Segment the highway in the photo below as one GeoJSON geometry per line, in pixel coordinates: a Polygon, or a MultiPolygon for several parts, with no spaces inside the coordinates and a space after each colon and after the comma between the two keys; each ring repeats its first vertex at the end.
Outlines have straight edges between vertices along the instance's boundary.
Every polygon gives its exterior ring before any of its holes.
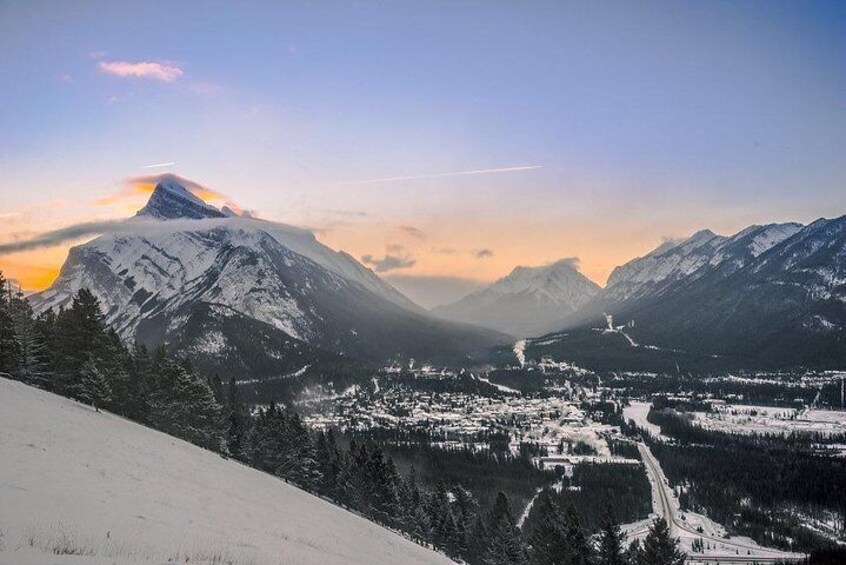
{"type": "MultiPolygon", "coordinates": [[[[668,484],[659,463],[646,445],[640,441],[638,448],[653,487],[653,498],[655,503],[655,512],[667,521],[671,536],[689,539],[700,539],[724,550],[706,555],[688,552],[688,563],[711,564],[765,564],[783,562],[789,559],[799,559],[803,556],[727,539],[706,531],[699,532],[679,517],[672,490],[668,484]],[[753,555],[742,555],[750,551],[753,555]]],[[[644,533],[644,528],[630,532],[629,536],[636,536],[644,533]]]]}

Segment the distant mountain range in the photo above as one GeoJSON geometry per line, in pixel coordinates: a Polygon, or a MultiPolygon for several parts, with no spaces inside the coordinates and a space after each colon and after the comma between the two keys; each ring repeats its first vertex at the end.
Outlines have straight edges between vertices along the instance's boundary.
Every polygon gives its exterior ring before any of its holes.
{"type": "Polygon", "coordinates": [[[231,210],[218,210],[193,195],[174,178],[167,178],[156,186],[146,206],[119,230],[72,249],[53,286],[29,298],[37,312],[68,305],[79,288],[88,287],[104,306],[106,321],[125,339],[155,345],[160,343],[190,354],[202,366],[235,369],[254,375],[279,375],[310,363],[316,356],[331,355],[366,361],[383,361],[397,356],[440,361],[469,362],[506,338],[496,332],[434,318],[351,257],[320,244],[311,232],[290,226],[235,215],[231,210]]]}
{"type": "MultiPolygon", "coordinates": [[[[638,352],[638,359],[669,351],[688,356],[737,359],[742,364],[823,366],[846,365],[846,216],[804,225],[793,223],[752,226],[728,238],[703,230],[682,241],[665,242],[650,253],[614,269],[604,290],[579,273],[575,260],[563,260],[540,267],[516,267],[508,276],[452,304],[426,312],[350,256],[324,246],[307,230],[239,215],[227,208],[217,210],[192,194],[173,177],[159,182],[145,207],[119,230],[72,249],[53,286],[29,298],[37,312],[69,305],[75,292],[86,286],[101,300],[107,321],[123,339],[170,346],[193,356],[202,367],[240,370],[251,375],[277,375],[298,370],[318,357],[382,362],[396,358],[467,364],[486,361],[490,348],[518,337],[548,336],[528,341],[526,353],[573,355],[591,350],[596,337],[600,353],[608,337],[606,314],[626,329],[610,338],[638,352]],[[580,335],[578,349],[561,336],[580,335]]],[[[622,369],[627,353],[618,352],[622,369]]]]}
{"type": "Polygon", "coordinates": [[[699,367],[846,367],[846,216],[833,219],[820,219],[806,226],[794,223],[751,226],[728,238],[703,230],[682,241],[665,243],[648,254],[614,269],[605,288],[575,312],[563,311],[555,332],[530,340],[525,353],[528,358],[550,355],[560,358],[589,360],[602,368],[650,368],[650,357],[663,367],[668,359],[692,361],[699,367]],[[611,316],[612,327],[608,328],[607,314],[611,316]]]}

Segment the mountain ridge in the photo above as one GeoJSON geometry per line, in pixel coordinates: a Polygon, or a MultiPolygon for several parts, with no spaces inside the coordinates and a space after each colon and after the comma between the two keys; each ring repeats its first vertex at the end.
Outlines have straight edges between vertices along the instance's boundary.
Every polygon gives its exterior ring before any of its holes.
{"type": "Polygon", "coordinates": [[[574,316],[560,322],[558,332],[604,327],[604,314],[612,315],[616,323],[629,324],[626,333],[636,345],[709,356],[747,359],[749,366],[784,366],[837,367],[846,362],[846,215],[831,219],[820,219],[804,226],[794,223],[751,226],[731,236],[718,236],[709,232],[698,232],[689,238],[672,245],[663,244],[648,254],[615,269],[608,287],[574,316]]]}
{"type": "MultiPolygon", "coordinates": [[[[311,346],[336,355],[376,362],[397,356],[461,359],[504,339],[493,332],[446,322],[432,317],[347,254],[326,248],[307,230],[251,218],[228,216],[199,200],[173,179],[165,179],[157,185],[147,205],[133,218],[125,222],[120,232],[105,234],[85,244],[72,248],[57,280],[48,289],[30,298],[36,313],[68,305],[78,290],[88,288],[102,303],[106,320],[127,342],[139,338],[148,345],[175,344],[194,350],[209,336],[195,335],[196,343],[184,341],[183,327],[201,327],[214,336],[233,334],[224,327],[232,317],[220,313],[233,312],[262,324],[270,342],[287,344],[279,350],[266,352],[283,373],[291,365],[280,360],[297,347],[311,346]],[[210,307],[219,315],[207,316],[210,307]],[[203,323],[191,321],[201,315],[203,323]]],[[[226,347],[216,353],[221,359],[234,357],[226,347]]]]}

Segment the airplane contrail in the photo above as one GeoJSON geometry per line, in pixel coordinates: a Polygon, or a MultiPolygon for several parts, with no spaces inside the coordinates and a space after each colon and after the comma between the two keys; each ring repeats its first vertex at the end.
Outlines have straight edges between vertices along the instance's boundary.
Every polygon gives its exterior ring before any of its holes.
{"type": "Polygon", "coordinates": [[[354,181],[344,182],[331,185],[333,186],[347,186],[377,183],[384,183],[400,181],[438,178],[487,174],[502,173],[533,170],[543,168],[539,165],[532,165],[530,166],[519,166],[496,168],[436,173],[429,174],[405,176],[385,177],[354,181]]]}
{"type": "Polygon", "coordinates": [[[147,165],[143,166],[143,168],[147,168],[148,169],[153,168],[157,168],[171,166],[176,164],[176,162],[165,162],[167,163],[162,163],[147,165]]]}

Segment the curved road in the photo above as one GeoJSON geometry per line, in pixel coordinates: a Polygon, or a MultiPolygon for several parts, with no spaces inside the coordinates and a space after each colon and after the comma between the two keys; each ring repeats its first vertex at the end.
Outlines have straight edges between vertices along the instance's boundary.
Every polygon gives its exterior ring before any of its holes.
{"type": "MultiPolygon", "coordinates": [[[[786,553],[778,550],[756,546],[752,546],[695,530],[678,517],[673,500],[673,494],[660,467],[659,463],[646,445],[640,441],[638,447],[647,471],[653,483],[653,490],[657,492],[658,512],[667,522],[671,536],[678,537],[685,534],[733,549],[739,552],[752,551],[758,555],[753,556],[733,555],[717,555],[689,554],[688,563],[711,563],[762,564],[783,562],[787,559],[799,559],[804,556],[786,553]]],[[[644,530],[638,530],[629,533],[633,535],[642,534],[644,530]]]]}

